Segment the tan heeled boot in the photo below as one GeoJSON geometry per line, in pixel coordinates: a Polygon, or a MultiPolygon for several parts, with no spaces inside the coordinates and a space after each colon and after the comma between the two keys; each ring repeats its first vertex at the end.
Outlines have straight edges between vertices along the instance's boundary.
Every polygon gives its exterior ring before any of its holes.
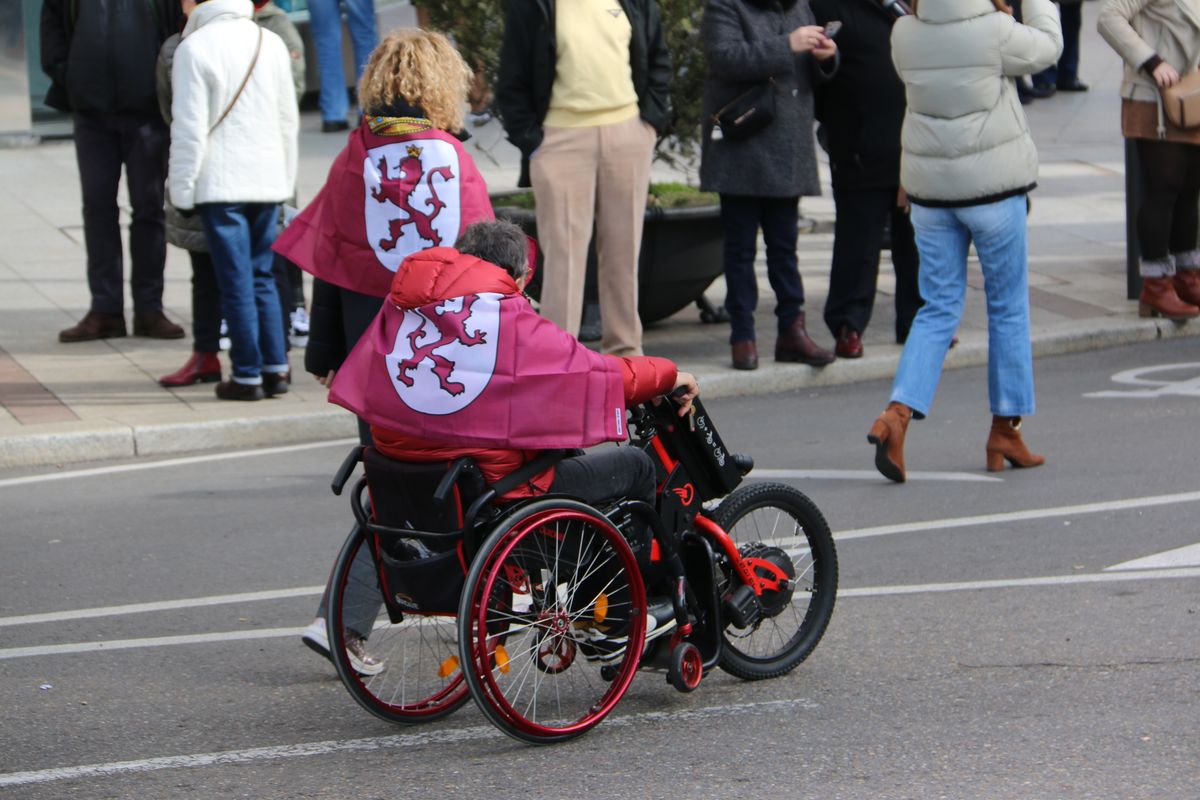
{"type": "Polygon", "coordinates": [[[901,483],[906,481],[906,472],[904,463],[903,446],[907,428],[913,411],[905,405],[898,402],[890,402],[883,413],[876,419],[867,436],[867,440],[876,447],[875,464],[880,473],[894,482],[901,483]]]}
{"type": "Polygon", "coordinates": [[[1029,468],[1042,465],[1046,460],[1043,456],[1030,453],[1023,441],[1020,433],[1021,417],[1012,417],[994,416],[986,447],[987,461],[987,470],[993,472],[1002,470],[1006,459],[1014,468],[1029,468]]]}

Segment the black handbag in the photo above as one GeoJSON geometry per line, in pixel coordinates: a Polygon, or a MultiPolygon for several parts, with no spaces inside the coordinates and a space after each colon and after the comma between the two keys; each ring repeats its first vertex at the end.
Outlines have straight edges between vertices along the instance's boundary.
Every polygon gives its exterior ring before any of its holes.
{"type": "Polygon", "coordinates": [[[741,93],[713,113],[714,132],[719,132],[713,139],[743,140],[759,132],[772,122],[775,116],[775,83],[773,78],[768,78],[765,82],[741,93]]]}

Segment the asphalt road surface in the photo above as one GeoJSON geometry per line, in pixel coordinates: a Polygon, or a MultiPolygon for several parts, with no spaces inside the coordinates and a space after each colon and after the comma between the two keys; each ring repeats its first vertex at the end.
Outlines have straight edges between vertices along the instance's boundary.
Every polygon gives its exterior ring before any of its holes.
{"type": "Polygon", "coordinates": [[[1039,412],[1025,424],[1026,442],[1049,459],[1044,468],[990,474],[983,469],[989,417],[983,369],[946,372],[932,417],[909,428],[907,485],[892,485],[875,473],[865,432],[888,398],[885,382],[766,397],[713,400],[708,407],[730,447],[754,454],[758,476],[793,483],[816,501],[837,534],[841,586],[831,626],[814,655],[787,677],[751,684],[714,671],[692,695],[676,693],[658,672],[641,672],[615,712],[589,735],[565,745],[534,749],[499,735],[470,704],[444,721],[399,728],[366,715],[343,689],[330,665],[301,645],[298,632],[310,621],[321,585],[351,521],[346,500],[329,494],[328,480],[350,443],[0,474],[0,798],[603,798],[614,797],[939,798],[1197,798],[1200,786],[1200,347],[1186,339],[1037,361],[1039,412]]]}

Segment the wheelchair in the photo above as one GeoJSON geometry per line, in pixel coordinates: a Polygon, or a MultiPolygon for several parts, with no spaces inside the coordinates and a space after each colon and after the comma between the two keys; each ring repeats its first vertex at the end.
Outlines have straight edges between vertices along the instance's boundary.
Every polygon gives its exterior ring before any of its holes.
{"type": "Polygon", "coordinates": [[[754,465],[750,457],[729,453],[700,402],[691,416],[681,418],[672,399],[631,409],[629,445],[645,450],[657,463],[656,503],[622,498],[597,508],[563,495],[544,495],[499,505],[496,500],[567,454],[547,453],[490,487],[470,459],[425,465],[391,460],[371,448],[354,447],[334,477],[332,490],[339,495],[360,461],[364,473],[350,494],[355,523],[334,567],[328,601],[327,630],[337,674],[354,699],[369,712],[393,723],[415,723],[444,717],[472,698],[487,718],[509,736],[534,744],[561,742],[586,733],[613,710],[640,668],[663,671],[673,688],[690,693],[714,666],[745,680],[758,680],[787,674],[808,657],[820,641],[831,619],[839,577],[832,532],[816,505],[799,490],[780,483],[740,483],[754,465]],[[366,664],[358,655],[365,649],[376,659],[366,664]]]}

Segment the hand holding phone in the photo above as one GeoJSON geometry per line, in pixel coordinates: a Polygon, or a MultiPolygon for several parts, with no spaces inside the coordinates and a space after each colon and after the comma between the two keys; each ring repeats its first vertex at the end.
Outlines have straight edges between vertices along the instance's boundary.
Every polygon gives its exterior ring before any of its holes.
{"type": "Polygon", "coordinates": [[[842,21],[834,20],[827,23],[824,28],[824,35],[829,38],[832,39],[836,37],[842,26],[842,21]]]}

